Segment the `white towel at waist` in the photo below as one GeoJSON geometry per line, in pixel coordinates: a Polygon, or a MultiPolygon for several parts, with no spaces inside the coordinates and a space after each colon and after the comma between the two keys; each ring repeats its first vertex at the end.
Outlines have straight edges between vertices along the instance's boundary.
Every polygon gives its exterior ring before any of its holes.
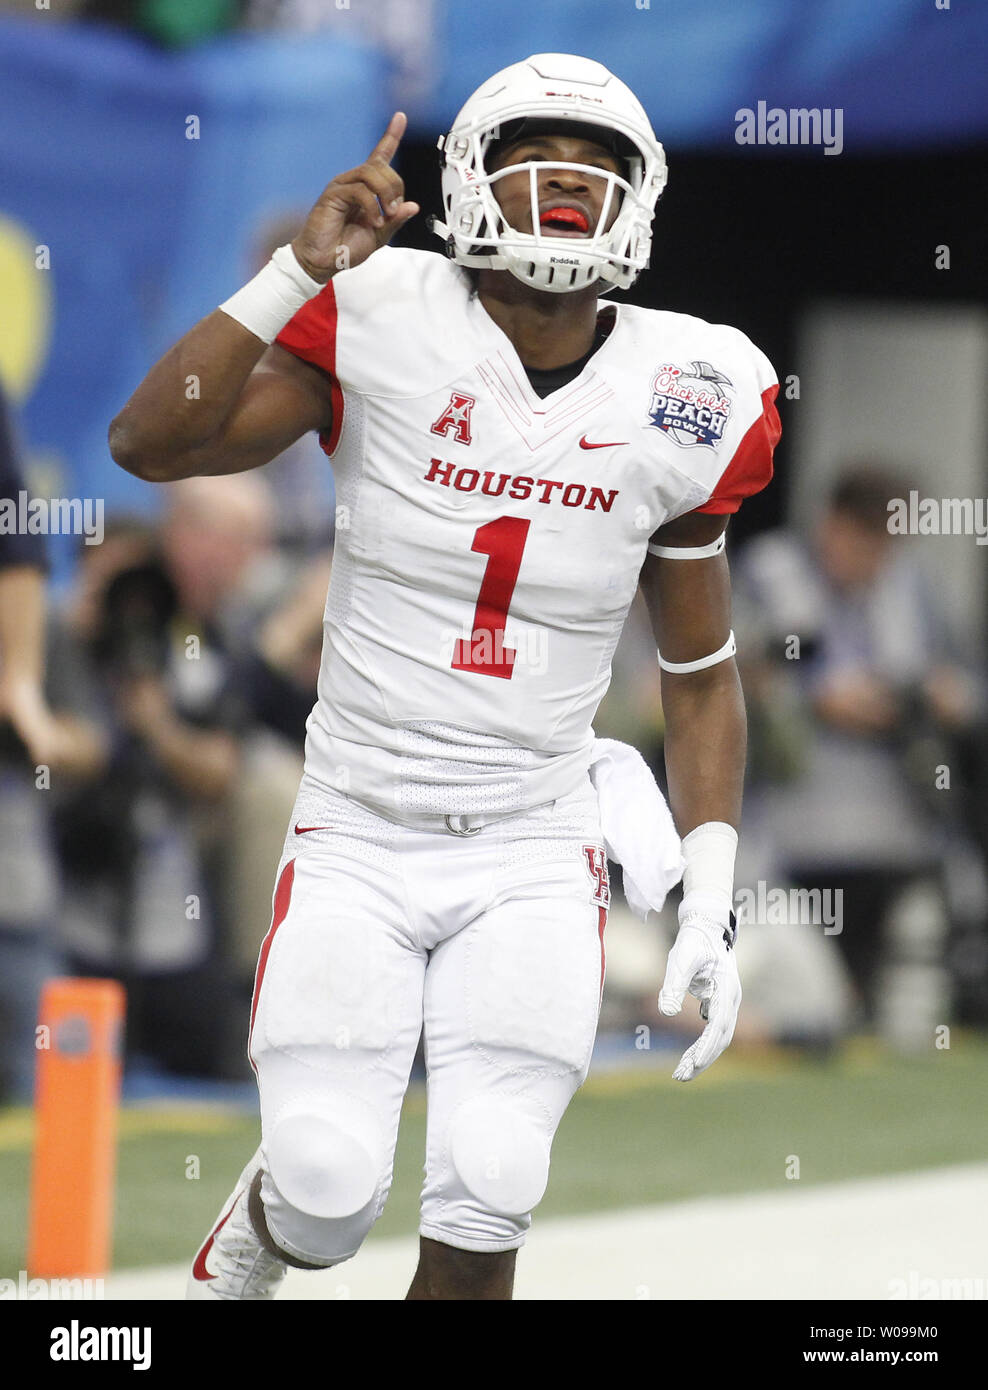
{"type": "Polygon", "coordinates": [[[631,909],[644,921],[651,909],[660,910],[669,891],[682,877],[684,866],[681,842],[667,803],[648,766],[635,748],[615,740],[597,738],[593,743],[589,772],[598,798],[606,855],[622,865],[625,896],[631,909]]]}

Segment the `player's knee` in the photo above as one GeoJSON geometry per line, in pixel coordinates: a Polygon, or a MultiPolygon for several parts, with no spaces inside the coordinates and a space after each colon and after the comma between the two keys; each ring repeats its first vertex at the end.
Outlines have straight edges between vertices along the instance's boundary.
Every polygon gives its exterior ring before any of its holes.
{"type": "Polygon", "coordinates": [[[368,1124],[349,1124],[346,1105],[285,1113],[273,1126],[265,1147],[270,1188],[264,1194],[265,1215],[273,1239],[294,1257],[325,1266],[352,1257],[377,1218],[382,1188],[387,1179],[380,1142],[368,1124]]]}
{"type": "Polygon", "coordinates": [[[379,1211],[379,1205],[373,1200],[352,1216],[336,1219],[315,1217],[285,1203],[276,1190],[271,1199],[265,1199],[264,1208],[266,1227],[274,1249],[291,1263],[307,1268],[326,1268],[342,1263],[355,1255],[375,1222],[379,1211]]]}
{"type": "Polygon", "coordinates": [[[288,1114],[274,1126],[266,1147],[269,1175],[285,1201],[307,1215],[325,1219],[350,1217],[367,1205],[374,1196],[381,1178],[381,1164],[370,1137],[323,1115],[307,1113],[288,1114]]]}
{"type": "Polygon", "coordinates": [[[454,1116],[450,1131],[450,1153],[453,1166],[463,1187],[480,1206],[495,1214],[512,1217],[526,1215],[541,1201],[548,1181],[550,1149],[549,1140],[535,1120],[510,1101],[490,1098],[476,1098],[461,1105],[454,1116]]]}

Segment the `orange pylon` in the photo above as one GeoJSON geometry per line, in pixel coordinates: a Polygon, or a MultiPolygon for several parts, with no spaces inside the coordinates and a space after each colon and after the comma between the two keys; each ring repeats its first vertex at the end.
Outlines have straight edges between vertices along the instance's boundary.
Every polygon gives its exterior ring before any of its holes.
{"type": "Polygon", "coordinates": [[[49,981],[43,988],[37,1041],[36,1126],[32,1170],[27,1269],[31,1277],[101,1277],[110,1265],[125,992],[114,980],[62,978],[49,981]]]}

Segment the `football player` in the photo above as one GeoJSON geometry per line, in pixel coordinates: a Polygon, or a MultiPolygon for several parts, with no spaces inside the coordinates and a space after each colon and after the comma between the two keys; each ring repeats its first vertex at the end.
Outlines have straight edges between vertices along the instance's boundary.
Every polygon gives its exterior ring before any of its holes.
{"type": "MultiPolygon", "coordinates": [[[[671,804],[685,862],[683,907],[659,1007],[671,1015],[692,992],[708,1025],[674,1072],[688,1082],[730,1043],[739,1002],[731,903],[745,751],[745,715],[735,662],[724,535],[728,515],[769,480],[778,427],[772,366],[740,331],[682,315],[602,302],[599,295],[630,286],[648,262],[653,211],[667,179],[664,155],[638,99],[602,65],[582,57],[538,54],[497,74],[471,97],[442,141],[444,256],[385,245],[417,210],[391,165],[406,125],[399,112],[366,162],[330,182],[299,233],[255,279],[190,331],[152,370],[111,427],[111,451],[120,465],[152,482],[258,468],[312,429],[333,461],[339,506],[317,702],[308,722],[305,770],[275,886],[272,923],[259,954],[248,1047],[260,1090],[262,1142],[193,1263],[190,1297],[271,1298],[287,1267],[330,1267],[353,1256],[382,1209],[390,1186],[398,1117],[420,1033],[424,1028],[428,1100],[427,1156],[413,1299],[510,1299],[516,1255],[547,1182],[551,1142],[566,1106],[588,1071],[603,984],[608,854],[622,834],[605,824],[592,776],[593,721],[629,605],[641,584],[659,644],[671,804]],[[188,402],[184,382],[199,377],[200,399],[188,402]]],[[[611,800],[630,847],[642,824],[630,796],[611,800]]]]}

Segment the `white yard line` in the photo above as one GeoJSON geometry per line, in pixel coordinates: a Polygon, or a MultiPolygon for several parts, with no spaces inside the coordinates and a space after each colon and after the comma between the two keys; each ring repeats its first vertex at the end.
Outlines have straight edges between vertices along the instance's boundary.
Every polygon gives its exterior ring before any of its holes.
{"type": "MultiPolygon", "coordinates": [[[[988,1298],[988,1165],[966,1165],[808,1188],[795,1181],[781,1181],[779,1192],[729,1196],[558,1219],[536,1219],[517,1264],[516,1298],[528,1300],[739,1299],[805,1299],[988,1298]]],[[[354,1261],[316,1275],[291,1270],[278,1298],[387,1300],[403,1298],[416,1262],[417,1238],[375,1240],[372,1235],[354,1261]]],[[[171,1299],[183,1297],[186,1265],[120,1272],[106,1280],[106,1298],[171,1299]]]]}

